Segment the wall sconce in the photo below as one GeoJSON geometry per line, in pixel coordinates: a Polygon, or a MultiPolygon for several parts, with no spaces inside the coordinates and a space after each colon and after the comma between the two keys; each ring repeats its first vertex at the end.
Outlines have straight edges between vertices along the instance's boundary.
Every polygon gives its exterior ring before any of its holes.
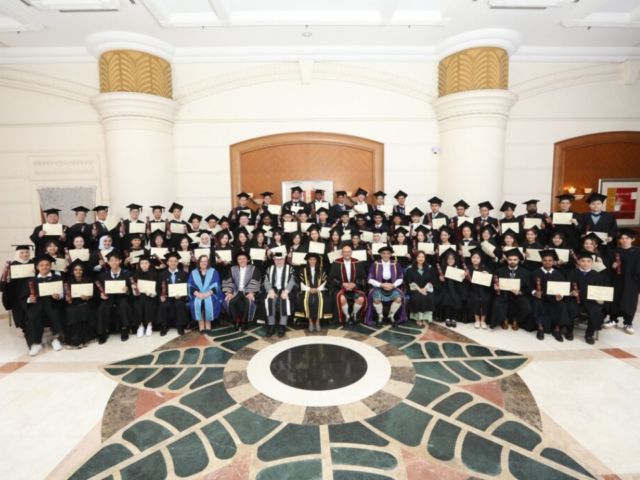
{"type": "Polygon", "coordinates": [[[585,188],[584,191],[585,194],[591,194],[593,190],[592,188],[585,188]]]}
{"type": "Polygon", "coordinates": [[[576,193],[576,188],[574,187],[569,187],[567,190],[568,193],[572,195],[576,193]]]}

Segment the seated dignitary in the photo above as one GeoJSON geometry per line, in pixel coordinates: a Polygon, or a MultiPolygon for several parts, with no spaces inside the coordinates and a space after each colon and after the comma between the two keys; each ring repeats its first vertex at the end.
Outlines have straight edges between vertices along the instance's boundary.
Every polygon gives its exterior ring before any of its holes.
{"type": "Polygon", "coordinates": [[[373,324],[374,316],[374,310],[377,315],[377,325],[382,326],[384,320],[388,320],[393,326],[406,321],[405,301],[403,292],[398,288],[403,282],[403,269],[399,262],[391,257],[393,250],[390,246],[385,246],[377,250],[381,258],[371,264],[368,276],[368,283],[372,286],[368,299],[369,305],[366,318],[368,324],[373,324]],[[389,304],[389,309],[386,318],[383,314],[383,303],[389,304]]]}
{"type": "Polygon", "coordinates": [[[229,275],[223,282],[223,292],[225,293],[224,306],[231,319],[235,322],[235,330],[246,330],[247,323],[253,321],[256,309],[256,296],[260,290],[260,274],[257,268],[253,265],[249,264],[250,258],[248,253],[239,250],[235,257],[235,265],[231,267],[229,275]]]}
{"type": "Polygon", "coordinates": [[[315,323],[315,331],[321,331],[320,319],[332,319],[331,308],[331,304],[327,296],[327,288],[326,286],[327,276],[321,266],[321,256],[316,253],[307,253],[304,260],[308,263],[299,269],[298,275],[298,279],[300,290],[297,295],[295,316],[298,318],[305,318],[309,320],[309,331],[313,332],[315,323]]]}
{"type": "MultiPolygon", "coordinates": [[[[554,338],[559,342],[563,341],[561,329],[570,326],[565,299],[562,295],[548,295],[548,282],[566,282],[565,276],[558,270],[553,267],[558,258],[555,250],[544,250],[539,253],[542,260],[542,266],[531,272],[533,316],[537,326],[537,339],[544,340],[544,333],[551,332],[554,338]]],[[[566,340],[573,340],[572,328],[567,328],[566,340]]]]}
{"type": "Polygon", "coordinates": [[[364,286],[366,275],[362,263],[352,257],[352,245],[349,243],[344,243],[341,248],[342,256],[332,263],[328,280],[329,284],[334,290],[334,294],[335,298],[334,302],[339,316],[340,322],[346,325],[355,324],[359,312],[364,308],[366,312],[367,301],[364,286]],[[352,312],[349,308],[349,300],[353,303],[352,312]]]}
{"type": "Polygon", "coordinates": [[[190,301],[190,307],[191,317],[195,320],[199,322],[199,329],[201,334],[209,333],[211,328],[211,323],[219,317],[221,309],[222,295],[222,290],[221,281],[218,272],[211,265],[209,256],[205,255],[201,255],[197,260],[197,268],[190,273],[188,281],[190,301]]]}
{"type": "Polygon", "coordinates": [[[524,258],[519,249],[515,248],[510,250],[506,254],[506,265],[500,268],[495,272],[498,278],[517,280],[519,285],[518,288],[514,288],[506,291],[500,289],[498,284],[493,286],[496,292],[491,317],[491,329],[500,324],[503,329],[508,329],[509,323],[509,318],[513,318],[512,329],[517,331],[520,326],[524,326],[525,321],[530,314],[532,310],[531,304],[528,295],[531,289],[529,272],[519,264],[524,258]]]}
{"type": "Polygon", "coordinates": [[[160,299],[158,321],[161,328],[161,336],[166,335],[170,327],[175,327],[180,335],[183,335],[189,322],[189,317],[187,313],[187,307],[188,295],[186,285],[188,281],[188,275],[179,265],[180,255],[176,252],[169,252],[165,257],[167,268],[158,275],[158,295],[160,299]],[[177,285],[185,285],[185,287],[180,287],[177,285]]]}
{"type": "Polygon", "coordinates": [[[101,300],[98,310],[96,331],[99,336],[99,343],[103,344],[107,341],[109,333],[121,331],[121,341],[127,341],[129,337],[128,330],[132,324],[132,318],[129,300],[129,282],[130,272],[121,268],[122,257],[119,251],[113,250],[106,257],[108,269],[99,275],[97,284],[100,291],[101,300]]]}
{"type": "Polygon", "coordinates": [[[42,340],[45,325],[50,325],[53,336],[52,346],[55,351],[60,351],[62,347],[59,338],[63,333],[64,329],[63,302],[64,298],[62,278],[58,272],[52,271],[51,267],[55,260],[49,254],[41,254],[34,259],[34,263],[37,273],[36,277],[31,279],[23,285],[22,299],[26,304],[26,325],[25,336],[30,349],[29,356],[36,356],[42,349],[42,340]]]}
{"type": "Polygon", "coordinates": [[[294,268],[285,262],[285,255],[281,252],[276,252],[273,257],[274,264],[267,269],[263,284],[264,290],[266,294],[265,303],[269,326],[267,336],[271,336],[275,333],[276,327],[276,314],[278,317],[278,322],[279,326],[278,335],[280,337],[284,336],[286,328],[288,316],[293,314],[291,296],[293,291],[296,286],[296,280],[294,274],[294,268]]]}
{"type": "MultiPolygon", "coordinates": [[[[606,279],[599,273],[592,269],[593,265],[593,258],[591,253],[587,252],[583,252],[578,255],[578,262],[577,267],[569,272],[567,277],[571,285],[571,293],[572,299],[568,301],[568,309],[569,317],[572,322],[583,316],[587,317],[587,328],[585,334],[585,342],[592,345],[596,343],[594,337],[595,331],[601,329],[604,317],[604,301],[588,300],[588,286],[606,286],[606,279]]],[[[573,323],[571,323],[567,330],[572,332],[573,327],[573,323]]]]}
{"type": "Polygon", "coordinates": [[[410,318],[415,321],[418,325],[423,326],[427,325],[433,321],[433,314],[437,306],[437,298],[440,288],[440,283],[436,271],[428,262],[426,253],[422,251],[416,251],[412,265],[407,270],[406,275],[404,279],[410,290],[409,303],[410,318]]]}

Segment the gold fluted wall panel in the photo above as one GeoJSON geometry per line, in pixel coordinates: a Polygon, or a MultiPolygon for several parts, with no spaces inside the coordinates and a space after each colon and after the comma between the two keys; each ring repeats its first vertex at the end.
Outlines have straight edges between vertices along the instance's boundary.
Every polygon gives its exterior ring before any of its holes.
{"type": "Polygon", "coordinates": [[[479,47],[461,51],[447,57],[440,61],[438,75],[438,91],[439,97],[460,92],[487,89],[508,89],[509,59],[506,51],[500,48],[492,47],[479,47]]]}
{"type": "Polygon", "coordinates": [[[151,94],[168,98],[173,98],[172,73],[171,64],[163,59],[147,53],[129,50],[117,50],[101,54],[99,65],[100,73],[100,89],[102,93],[111,92],[130,92],[151,94]]]}

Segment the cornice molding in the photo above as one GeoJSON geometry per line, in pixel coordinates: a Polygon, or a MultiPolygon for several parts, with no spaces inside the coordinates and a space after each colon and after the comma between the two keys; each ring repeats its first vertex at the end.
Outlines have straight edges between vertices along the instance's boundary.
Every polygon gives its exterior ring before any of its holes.
{"type": "Polygon", "coordinates": [[[109,93],[102,93],[91,98],[91,102],[99,113],[100,119],[103,123],[114,120],[150,120],[163,122],[172,125],[180,108],[179,104],[173,100],[158,96],[149,94],[126,92],[111,92],[109,93]]]}
{"type": "Polygon", "coordinates": [[[485,119],[490,118],[506,121],[509,116],[510,110],[518,99],[518,95],[512,92],[501,90],[475,90],[451,94],[439,98],[433,102],[433,107],[440,125],[444,122],[461,118],[466,118],[481,117],[485,119]]]}
{"type": "Polygon", "coordinates": [[[53,95],[86,104],[90,104],[90,97],[99,93],[99,89],[74,82],[31,72],[29,72],[0,67],[0,86],[8,87],[53,95]]]}

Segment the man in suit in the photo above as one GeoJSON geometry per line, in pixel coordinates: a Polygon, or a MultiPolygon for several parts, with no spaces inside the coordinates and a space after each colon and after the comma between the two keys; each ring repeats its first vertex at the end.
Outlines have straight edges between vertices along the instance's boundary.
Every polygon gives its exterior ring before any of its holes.
{"type": "Polygon", "coordinates": [[[167,265],[167,269],[161,272],[158,279],[158,294],[160,302],[158,322],[161,327],[161,336],[166,335],[169,328],[173,326],[177,328],[179,334],[183,335],[189,320],[186,305],[188,296],[177,294],[170,296],[170,285],[185,284],[188,282],[188,275],[183,269],[179,268],[180,255],[176,252],[170,252],[165,255],[167,265]]]}
{"type": "Polygon", "coordinates": [[[529,293],[531,290],[529,272],[519,264],[524,258],[518,248],[510,250],[507,254],[507,265],[498,269],[496,275],[500,278],[519,280],[519,288],[508,291],[502,291],[498,286],[494,286],[495,291],[500,293],[495,296],[491,321],[491,329],[500,324],[503,329],[508,329],[509,323],[508,316],[514,313],[512,328],[515,331],[525,324],[526,319],[532,313],[532,308],[529,297],[529,293]]]}

